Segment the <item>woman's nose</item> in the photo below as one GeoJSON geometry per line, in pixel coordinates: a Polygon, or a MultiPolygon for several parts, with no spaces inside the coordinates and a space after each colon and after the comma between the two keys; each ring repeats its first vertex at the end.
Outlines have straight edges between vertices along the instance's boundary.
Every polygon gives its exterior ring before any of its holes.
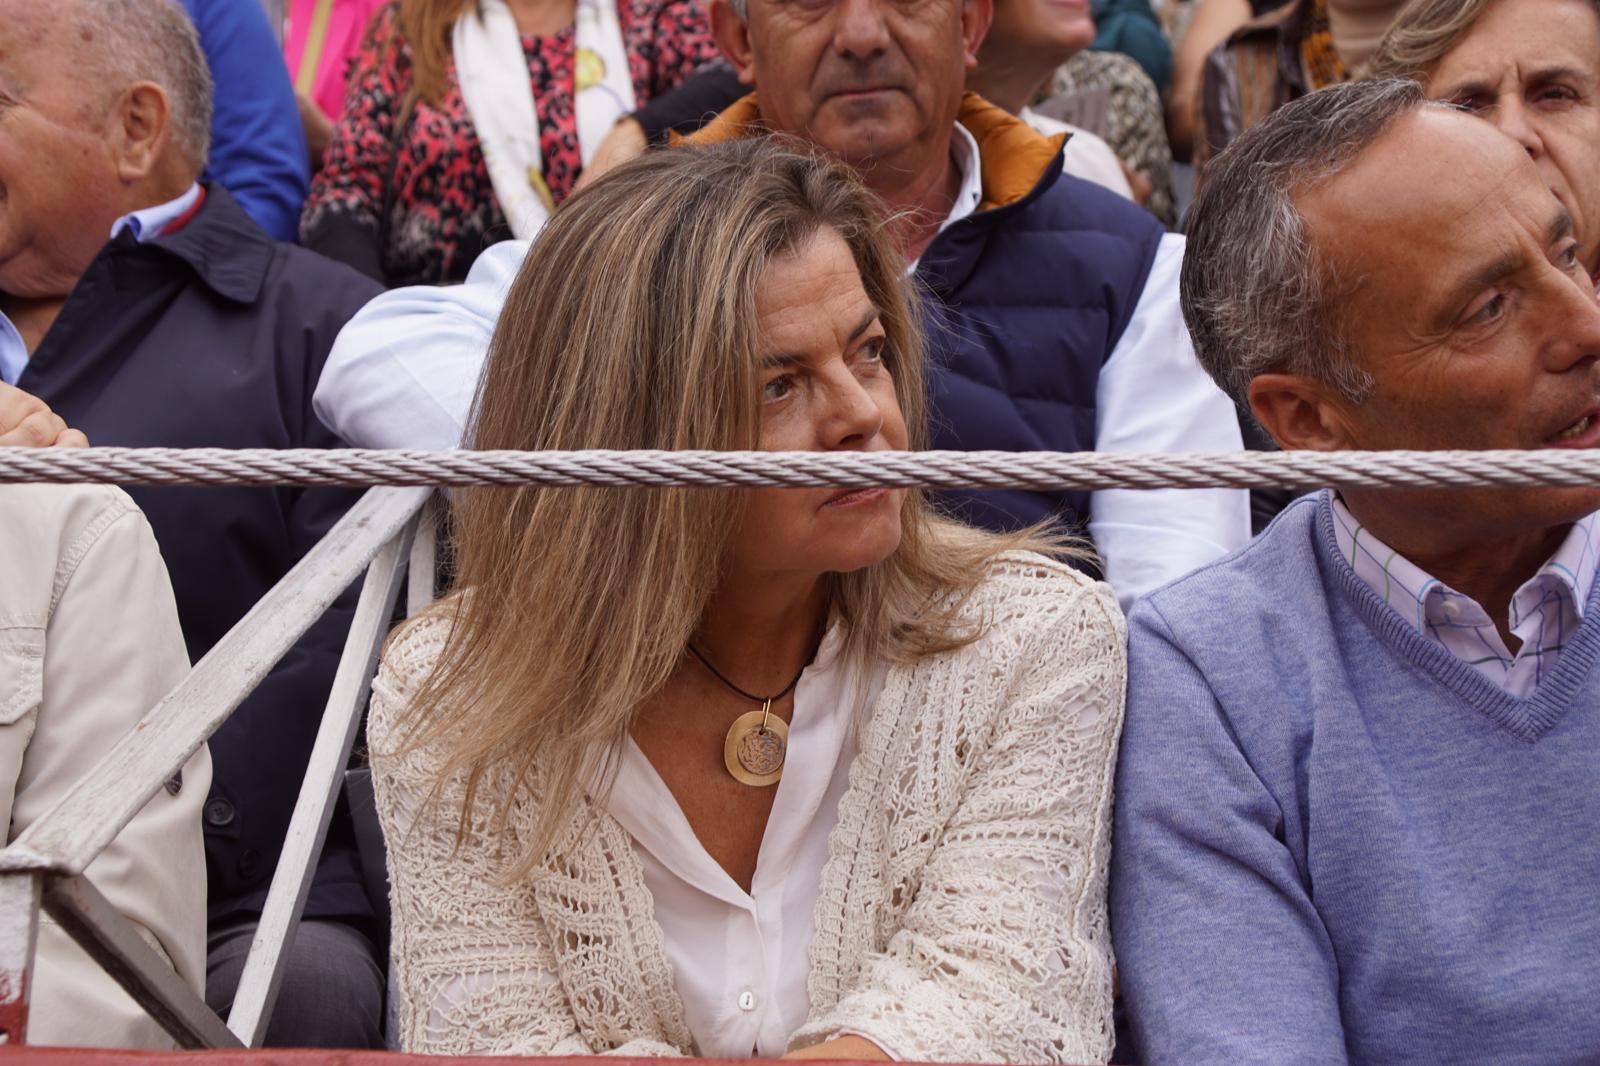
{"type": "Polygon", "coordinates": [[[826,390],[821,418],[820,434],[822,446],[826,449],[863,448],[879,435],[884,421],[883,413],[874,397],[853,374],[846,372],[826,390]]]}
{"type": "Polygon", "coordinates": [[[1512,96],[1502,101],[1496,111],[1494,123],[1498,128],[1524,147],[1533,158],[1537,159],[1544,155],[1542,140],[1532,113],[1520,96],[1512,96]]]}

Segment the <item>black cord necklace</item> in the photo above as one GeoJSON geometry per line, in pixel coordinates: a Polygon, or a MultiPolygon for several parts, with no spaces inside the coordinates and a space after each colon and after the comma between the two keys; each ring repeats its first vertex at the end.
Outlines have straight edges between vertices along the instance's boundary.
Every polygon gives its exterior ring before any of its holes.
{"type": "Polygon", "coordinates": [[[736,685],[717,669],[701,651],[689,643],[688,649],[715,678],[743,698],[762,704],[761,710],[747,712],[735,720],[725,737],[724,758],[726,769],[734,778],[747,785],[760,786],[774,784],[781,779],[786,754],[787,724],[781,719],[772,719],[770,712],[771,705],[794,690],[804,672],[804,666],[781,692],[769,697],[755,695],[736,685]]]}

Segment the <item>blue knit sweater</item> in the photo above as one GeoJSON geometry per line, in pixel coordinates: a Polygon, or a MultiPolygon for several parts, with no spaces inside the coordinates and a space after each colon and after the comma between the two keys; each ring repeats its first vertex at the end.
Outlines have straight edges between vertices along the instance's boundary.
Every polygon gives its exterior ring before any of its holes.
{"type": "Polygon", "coordinates": [[[1337,551],[1326,493],[1293,503],[1252,545],[1141,600],[1131,617],[1129,690],[1116,796],[1111,913],[1116,956],[1140,1058],[1147,1063],[1600,1063],[1600,606],[1600,582],[1554,671],[1527,700],[1516,700],[1421,636],[1367,588],[1337,551]]]}

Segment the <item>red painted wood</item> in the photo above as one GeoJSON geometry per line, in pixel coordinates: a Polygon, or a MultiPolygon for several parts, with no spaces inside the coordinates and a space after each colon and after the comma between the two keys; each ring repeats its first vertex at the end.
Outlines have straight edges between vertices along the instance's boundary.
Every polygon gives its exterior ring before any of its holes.
{"type": "MultiPolygon", "coordinates": [[[[542,1058],[468,1057],[454,1058],[369,1051],[302,1049],[210,1050],[187,1052],[152,1052],[67,1048],[28,1047],[0,1047],[0,1066],[198,1066],[202,1063],[223,1066],[445,1066],[505,1066],[512,1063],[535,1064],[542,1066],[663,1066],[662,1060],[649,1058],[583,1057],[542,1058]]],[[[675,1066],[730,1066],[733,1061],[750,1064],[772,1063],[778,1060],[718,1060],[674,1059],[675,1066]]],[[[850,1060],[838,1060],[842,1066],[883,1066],[850,1060]]]]}

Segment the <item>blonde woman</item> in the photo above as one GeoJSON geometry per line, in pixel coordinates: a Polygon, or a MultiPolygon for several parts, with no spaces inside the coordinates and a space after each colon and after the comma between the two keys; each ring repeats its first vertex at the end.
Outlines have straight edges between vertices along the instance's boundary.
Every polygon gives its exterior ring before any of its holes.
{"type": "MultiPolygon", "coordinates": [[[[1123,703],[1124,624],[1109,588],[1029,549],[1063,546],[1028,534],[1004,539],[941,519],[915,490],[493,489],[463,492],[458,515],[460,589],[392,639],[374,688],[369,739],[393,877],[395,967],[406,1050],[454,1054],[638,1054],[1033,1062],[1105,1060],[1111,1048],[1111,964],[1105,909],[1110,779],[1123,703]]],[[[510,293],[479,393],[475,442],[481,448],[631,448],[877,451],[919,446],[924,432],[921,348],[900,262],[865,191],[836,166],[763,139],[651,155],[603,178],[551,218],[510,293]]]]}

